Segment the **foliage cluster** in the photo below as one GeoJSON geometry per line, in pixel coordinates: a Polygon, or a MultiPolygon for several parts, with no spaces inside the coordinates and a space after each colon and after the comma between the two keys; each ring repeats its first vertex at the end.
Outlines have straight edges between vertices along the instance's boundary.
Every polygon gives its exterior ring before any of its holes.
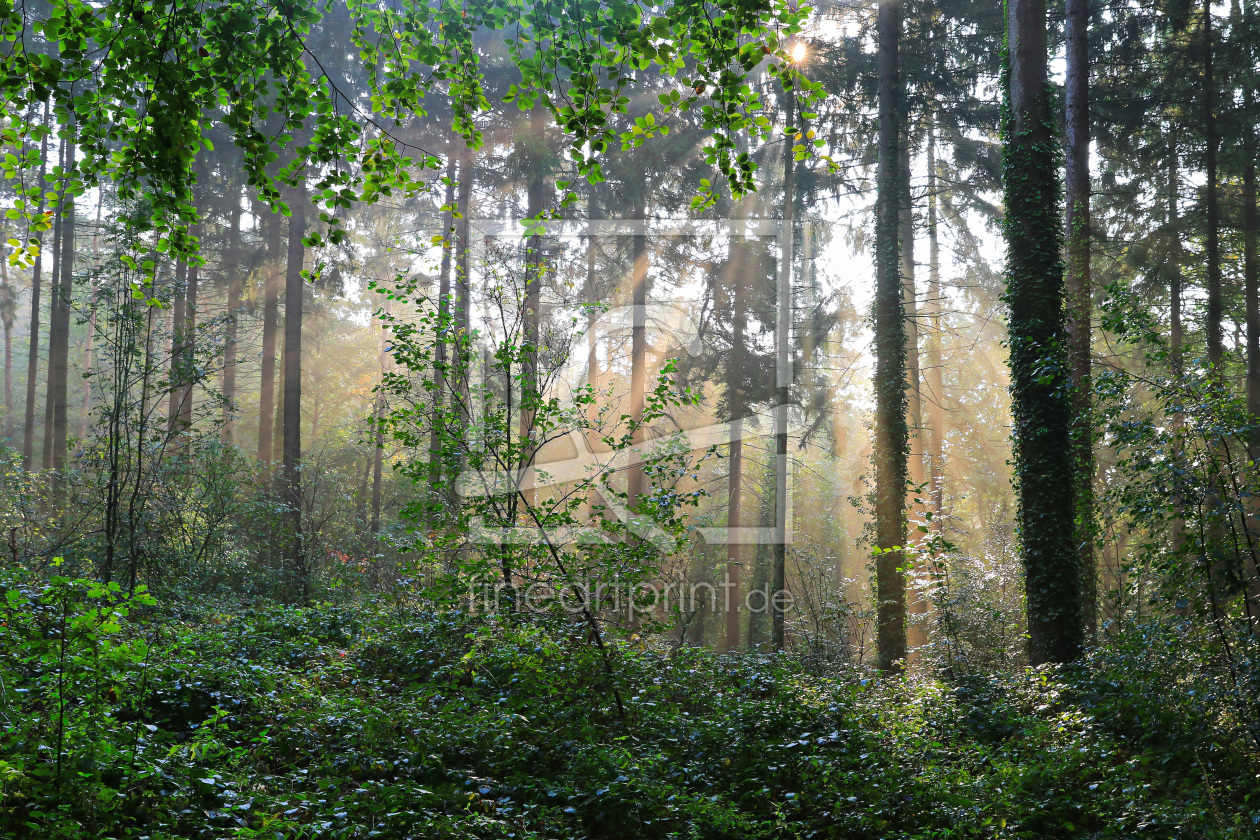
{"type": "Polygon", "coordinates": [[[572,617],[476,616],[436,609],[419,597],[337,606],[251,608],[227,601],[175,608],[93,583],[7,574],[3,586],[3,699],[2,830],[46,837],[637,837],[1247,837],[1260,819],[1255,801],[1256,751],[1216,701],[1220,674],[1168,625],[1134,627],[1074,670],[1035,669],[1008,677],[873,682],[854,670],[817,676],[787,656],[722,657],[695,647],[670,654],[627,640],[613,645],[627,718],[616,715],[595,650],[572,617]]]}

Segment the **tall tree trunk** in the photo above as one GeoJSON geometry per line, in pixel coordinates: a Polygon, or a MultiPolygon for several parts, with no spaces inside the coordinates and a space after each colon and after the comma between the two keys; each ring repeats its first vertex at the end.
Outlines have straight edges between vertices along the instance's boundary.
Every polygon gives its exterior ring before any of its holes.
{"type": "Polygon", "coordinates": [[[9,281],[7,268],[8,264],[7,255],[0,253],[0,286],[3,290],[3,310],[0,314],[4,335],[4,398],[5,402],[4,439],[11,442],[14,434],[12,372],[12,330],[14,325],[16,301],[16,294],[9,281]]]}
{"type": "MultiPolygon", "coordinates": [[[[382,424],[385,407],[385,398],[383,390],[377,397],[375,411],[376,425],[374,435],[372,494],[372,505],[370,527],[370,532],[374,534],[379,533],[382,498],[384,438],[382,424]]],[[[382,380],[388,371],[390,359],[385,335],[382,330],[379,356],[382,380]]],[[[391,314],[392,301],[386,297],[384,307],[387,315],[391,314]]]]}
{"type": "MultiPolygon", "coordinates": [[[[447,491],[443,467],[443,452],[444,410],[446,394],[446,367],[449,359],[447,341],[438,341],[435,352],[434,389],[432,394],[434,419],[432,425],[429,444],[429,497],[426,516],[430,530],[435,529],[437,505],[447,491]]],[[[450,316],[452,252],[454,246],[452,232],[456,177],[457,179],[455,145],[462,140],[453,134],[448,143],[446,177],[442,234],[443,238],[442,253],[439,275],[438,304],[439,323],[444,325],[450,316]]],[[[462,178],[467,173],[459,172],[458,177],[462,178]]]]}
{"type": "MultiPolygon", "coordinates": [[[[53,231],[53,243],[49,305],[49,331],[48,370],[45,383],[42,448],[42,468],[46,471],[51,469],[53,454],[53,437],[52,428],[54,413],[54,376],[55,360],[59,322],[58,306],[60,298],[61,267],[62,261],[62,242],[65,225],[64,204],[59,204],[55,211],[53,231]]],[[[59,144],[58,165],[64,169],[65,161],[65,141],[59,144]]]]}
{"type": "Polygon", "coordinates": [[[172,337],[169,370],[170,391],[168,395],[168,405],[167,412],[169,433],[173,435],[178,434],[182,404],[183,387],[179,384],[185,375],[184,345],[187,326],[187,304],[186,300],[188,271],[188,264],[181,260],[176,263],[175,274],[175,288],[172,298],[172,337]]]}
{"type": "Polygon", "coordinates": [[[901,86],[898,55],[902,12],[898,0],[880,0],[877,11],[878,110],[879,114],[875,248],[876,276],[874,319],[876,420],[874,455],[875,464],[876,576],[878,669],[895,674],[903,669],[907,643],[906,626],[905,577],[901,571],[906,534],[904,503],[907,474],[908,432],[906,421],[906,340],[899,260],[899,209],[900,129],[897,122],[901,86]]]}
{"type": "Polygon", "coordinates": [[[1205,0],[1203,12],[1203,114],[1206,149],[1205,158],[1205,175],[1206,225],[1205,250],[1207,281],[1206,343],[1208,360],[1213,376],[1220,380],[1223,362],[1222,326],[1223,312],[1219,234],[1218,154],[1219,150],[1216,110],[1215,74],[1213,50],[1211,0],[1205,0]]]}
{"type": "MultiPolygon", "coordinates": [[[[1257,217],[1257,191],[1255,157],[1256,153],[1255,130],[1252,124],[1245,125],[1243,180],[1244,271],[1246,306],[1247,340],[1247,401],[1249,413],[1254,417],[1260,417],[1260,262],[1257,251],[1260,232],[1260,221],[1257,217]]],[[[1254,92],[1248,87],[1244,100],[1244,110],[1249,121],[1254,108],[1254,92]]]]}
{"type": "Polygon", "coordinates": [[[303,302],[305,282],[302,276],[307,193],[304,181],[294,190],[290,203],[292,213],[289,226],[285,294],[283,438],[282,474],[283,478],[283,500],[287,509],[286,516],[291,542],[287,552],[290,565],[301,587],[301,598],[304,603],[309,600],[309,577],[303,548],[302,519],[302,488],[299,468],[302,454],[301,440],[302,344],[303,302]]]}
{"type": "Polygon", "coordinates": [[[271,462],[276,465],[282,465],[284,448],[284,401],[286,377],[285,373],[286,369],[282,344],[277,357],[277,396],[273,427],[273,447],[271,455],[271,462]]]}
{"type": "MultiPolygon", "coordinates": [[[[774,420],[776,446],[775,465],[775,507],[773,586],[775,594],[786,591],[786,560],[788,497],[788,431],[790,392],[792,377],[791,331],[793,296],[792,290],[795,223],[795,189],[796,103],[793,83],[789,80],[785,95],[787,136],[785,145],[784,166],[783,228],[780,234],[780,248],[776,303],[776,402],[774,420]]],[[[785,608],[773,608],[772,613],[772,646],[777,650],[783,650],[786,640],[785,608]]]]}
{"type": "MultiPolygon", "coordinates": [[[[278,214],[270,213],[267,218],[267,255],[264,288],[262,346],[259,399],[259,420],[257,458],[260,463],[266,465],[273,463],[273,434],[276,394],[278,300],[281,275],[282,222],[278,214]]],[[[259,213],[264,211],[260,205],[259,213]]]]}
{"type": "Polygon", "coordinates": [[[929,444],[928,471],[932,504],[934,531],[943,534],[944,518],[944,476],[945,396],[943,380],[942,327],[941,309],[942,303],[938,225],[938,186],[934,122],[929,120],[927,128],[928,205],[927,228],[929,247],[929,284],[926,304],[929,329],[926,345],[928,367],[925,378],[928,386],[929,444]]]}
{"type": "Polygon", "coordinates": [[[729,587],[725,590],[730,603],[726,604],[724,645],[726,651],[734,651],[740,648],[742,619],[740,608],[743,572],[743,546],[738,531],[742,526],[742,490],[744,467],[742,439],[743,419],[747,409],[742,379],[748,354],[746,337],[747,323],[747,274],[745,263],[747,248],[745,219],[748,211],[746,202],[738,206],[729,264],[726,269],[732,293],[732,339],[725,386],[727,408],[730,416],[728,443],[729,452],[727,494],[727,525],[726,556],[729,587]]]}
{"type": "MultiPolygon", "coordinates": [[[[41,244],[33,266],[30,322],[23,443],[23,470],[28,471],[33,467],[36,404],[37,396],[39,349],[39,339],[42,273],[44,248],[42,235],[41,244]]],[[[40,190],[38,212],[42,217],[45,207],[44,194],[48,152],[48,135],[41,138],[40,166],[37,184],[40,190]]],[[[44,111],[44,124],[49,122],[49,106],[46,101],[44,111]]]]}
{"type": "Polygon", "coordinates": [[[1166,208],[1169,243],[1169,253],[1165,261],[1169,271],[1170,303],[1170,330],[1169,341],[1172,372],[1176,377],[1182,374],[1182,358],[1184,338],[1182,321],[1183,289],[1179,209],[1178,204],[1179,194],[1178,149],[1175,137],[1170,132],[1168,156],[1169,183],[1166,208]]]}
{"type": "MultiPolygon", "coordinates": [[[[531,235],[526,242],[526,273],[524,329],[525,349],[523,361],[520,430],[522,442],[523,496],[527,504],[532,505],[536,498],[536,470],[532,464],[537,452],[526,443],[533,428],[537,402],[541,399],[538,360],[540,333],[541,288],[545,262],[542,251],[543,239],[538,235],[531,235]]],[[[536,106],[530,114],[528,131],[518,131],[518,138],[524,141],[527,183],[527,205],[526,214],[529,219],[538,219],[545,209],[548,168],[545,129],[545,109],[536,106]]]]}
{"type": "Polygon", "coordinates": [[[646,186],[639,185],[633,215],[638,228],[632,239],[631,297],[632,309],[631,373],[630,392],[630,417],[636,427],[633,436],[635,448],[627,466],[627,493],[631,507],[636,506],[645,490],[642,466],[642,448],[646,439],[646,432],[642,424],[645,405],[646,373],[646,323],[648,256],[647,251],[646,186]]]}
{"type": "MultiPolygon", "coordinates": [[[[919,496],[927,471],[924,467],[926,452],[922,414],[922,380],[919,349],[919,320],[917,290],[915,279],[914,210],[911,183],[911,165],[909,119],[904,98],[900,117],[902,146],[899,151],[900,166],[899,189],[899,238],[903,309],[905,313],[907,422],[909,437],[908,470],[909,482],[913,489],[907,500],[915,517],[922,516],[922,508],[914,502],[919,496]]],[[[909,651],[922,647],[927,641],[924,620],[928,605],[923,593],[917,590],[907,595],[910,614],[921,618],[907,621],[907,642],[909,651]]]]}
{"type": "Polygon", "coordinates": [[[1097,629],[1097,572],[1095,556],[1093,485],[1095,469],[1093,446],[1091,346],[1092,332],[1092,298],[1089,148],[1090,144],[1089,104],[1088,0],[1066,0],[1066,143],[1066,205],[1065,224],[1066,246],[1066,285],[1074,410],[1076,427],[1073,454],[1077,514],[1077,542],[1081,572],[1081,605],[1087,639],[1093,639],[1097,629]]]}
{"type": "Polygon", "coordinates": [[[91,409],[92,381],[91,375],[95,332],[97,324],[97,303],[96,299],[99,280],[101,225],[103,209],[103,191],[98,190],[97,211],[92,236],[92,253],[90,285],[88,296],[89,314],[82,366],[84,387],[81,404],[81,412],[77,434],[80,447],[86,439],[91,409]]]}
{"type": "MultiPolygon", "coordinates": [[[[179,427],[184,449],[190,436],[193,420],[196,350],[197,309],[199,292],[199,265],[194,261],[187,266],[186,299],[182,345],[182,378],[183,383],[179,411],[179,427]]],[[[191,228],[190,234],[195,237],[200,237],[201,227],[199,222],[191,228]]]]}
{"type": "MultiPolygon", "coordinates": [[[[76,215],[74,198],[69,189],[63,189],[63,200],[65,207],[61,249],[60,281],[54,302],[56,318],[52,322],[57,328],[50,336],[50,351],[56,354],[50,366],[50,389],[53,399],[52,448],[52,488],[54,497],[59,493],[61,485],[60,473],[64,469],[68,442],[68,415],[67,408],[68,388],[69,338],[74,277],[76,215]]],[[[66,140],[65,170],[72,171],[75,165],[75,147],[73,141],[69,136],[66,140]]],[[[73,133],[73,125],[67,131],[73,133]]]]}
{"type": "Polygon", "coordinates": [[[236,388],[238,360],[239,314],[244,281],[241,275],[241,195],[237,192],[232,192],[233,205],[230,212],[230,225],[226,252],[223,258],[228,274],[227,307],[227,333],[224,346],[224,365],[222,373],[222,390],[223,404],[220,430],[222,443],[229,446],[234,445],[236,388]]]}
{"type": "Polygon", "coordinates": [[[473,360],[467,356],[472,350],[462,344],[470,326],[471,298],[471,231],[470,226],[471,196],[474,178],[474,149],[464,141],[460,148],[457,205],[458,219],[456,225],[456,299],[457,307],[453,321],[457,338],[455,368],[460,381],[452,384],[448,390],[454,398],[456,390],[462,403],[461,409],[466,415],[469,410],[467,385],[473,360]]]}
{"type": "Polygon", "coordinates": [[[1075,507],[1072,461],[1063,455],[1072,451],[1072,397],[1066,380],[1068,339],[1064,311],[1064,272],[1056,142],[1048,92],[1045,0],[1009,0],[1006,50],[1008,57],[1008,112],[1004,132],[1003,174],[1005,205],[1004,231],[1007,244],[1007,286],[1012,406],[1015,435],[1015,467],[1019,499],[1018,520],[1024,563],[1030,658],[1033,664],[1068,661],[1078,657],[1082,646],[1080,557],[1074,537],[1075,507]]]}

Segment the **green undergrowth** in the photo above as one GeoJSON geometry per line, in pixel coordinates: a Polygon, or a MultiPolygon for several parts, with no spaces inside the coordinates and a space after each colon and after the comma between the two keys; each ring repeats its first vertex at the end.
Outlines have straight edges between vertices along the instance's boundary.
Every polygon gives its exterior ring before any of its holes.
{"type": "Polygon", "coordinates": [[[182,613],[145,596],[66,579],[38,582],[8,579],[4,587],[0,674],[0,828],[6,836],[196,838],[643,838],[1252,837],[1260,820],[1254,744],[1221,736],[1230,726],[1213,700],[1156,673],[1174,668],[1152,639],[1096,657],[1082,669],[960,680],[873,680],[863,671],[818,674],[790,657],[727,656],[686,647],[675,654],[626,642],[615,644],[616,687],[625,707],[623,719],[585,630],[558,620],[487,619],[398,604],[247,608],[215,603],[182,613]]]}

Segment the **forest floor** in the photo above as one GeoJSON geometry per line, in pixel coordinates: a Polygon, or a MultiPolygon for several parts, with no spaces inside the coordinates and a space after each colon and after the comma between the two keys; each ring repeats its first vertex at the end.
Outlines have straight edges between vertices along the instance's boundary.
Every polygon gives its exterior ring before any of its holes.
{"type": "Polygon", "coordinates": [[[55,587],[10,581],[4,588],[0,774],[3,836],[195,838],[641,838],[1250,837],[1260,835],[1260,791],[1254,745],[1223,742],[1220,705],[1187,682],[1169,683],[1179,656],[1175,638],[1115,646],[1078,668],[944,679],[874,680],[858,669],[813,665],[789,656],[720,656],[695,647],[669,652],[625,643],[615,648],[615,685],[625,712],[621,714],[598,656],[579,627],[431,612],[403,604],[244,608],[221,602],[181,611],[82,586],[57,600],[55,587]]]}

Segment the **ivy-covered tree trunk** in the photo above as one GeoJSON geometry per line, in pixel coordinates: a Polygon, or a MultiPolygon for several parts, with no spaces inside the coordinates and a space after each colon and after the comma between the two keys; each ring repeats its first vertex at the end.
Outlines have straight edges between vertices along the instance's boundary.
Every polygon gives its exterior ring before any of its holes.
{"type": "Polygon", "coordinates": [[[1045,0],[1008,0],[1006,55],[1007,86],[1004,119],[1003,181],[1005,204],[1004,230],[1007,252],[1005,300],[1009,309],[1009,336],[1016,489],[1018,494],[1018,521],[1024,569],[1030,659],[1033,664],[1070,661],[1082,650],[1081,582],[1079,556],[1074,537],[1075,508],[1072,451],[1072,399],[1064,305],[1063,234],[1057,166],[1058,152],[1048,94],[1045,0]]]}
{"type": "Polygon", "coordinates": [[[878,109],[879,113],[875,247],[876,287],[874,306],[875,383],[876,408],[874,457],[875,473],[877,640],[877,664],[882,671],[899,672],[903,667],[906,651],[905,577],[901,570],[906,533],[904,504],[907,474],[908,434],[906,419],[906,345],[899,259],[899,128],[897,120],[900,85],[898,55],[901,20],[900,4],[894,0],[880,0],[877,12],[878,109]]]}
{"type": "Polygon", "coordinates": [[[1091,345],[1092,333],[1092,295],[1089,151],[1090,147],[1089,103],[1088,0],[1066,0],[1066,162],[1066,290],[1068,299],[1071,370],[1075,419],[1073,458],[1076,481],[1077,541],[1082,577],[1082,609],[1087,637],[1092,638],[1096,633],[1097,589],[1094,538],[1094,498],[1093,483],[1095,468],[1093,445],[1091,345]]]}

